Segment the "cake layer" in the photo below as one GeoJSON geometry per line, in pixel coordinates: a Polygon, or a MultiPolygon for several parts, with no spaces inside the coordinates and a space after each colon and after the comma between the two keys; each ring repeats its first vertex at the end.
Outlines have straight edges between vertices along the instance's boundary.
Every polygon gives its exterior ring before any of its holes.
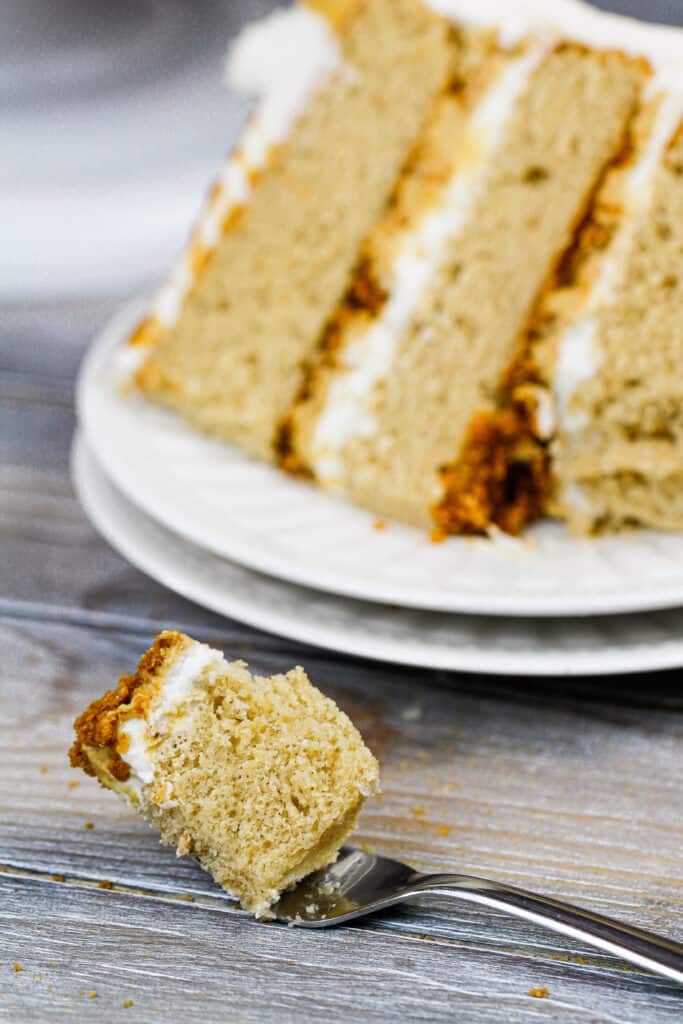
{"type": "Polygon", "coordinates": [[[375,386],[391,372],[400,338],[435,275],[444,248],[466,218],[481,185],[486,163],[492,160],[510,110],[546,47],[541,43],[513,56],[502,51],[489,33],[467,34],[461,38],[457,71],[435,103],[393,193],[387,211],[366,239],[346,296],[327,325],[316,358],[311,361],[304,386],[287,421],[280,448],[285,466],[310,474],[327,487],[342,490],[347,486],[344,452],[353,439],[373,433],[373,395],[375,386]]]}
{"type": "Polygon", "coordinates": [[[263,916],[282,890],[310,872],[330,863],[353,827],[365,797],[378,787],[378,766],[350,721],[333,703],[312,686],[302,668],[266,679],[251,675],[243,662],[227,663],[218,652],[177,632],[162,633],[141,661],[134,676],[123,676],[117,688],[93,703],[75,723],[77,738],[71,752],[72,764],[83,768],[136,807],[160,833],[162,842],[176,846],[179,854],[193,854],[218,882],[252,911],[263,916]]]}
{"type": "Polygon", "coordinates": [[[552,450],[556,494],[554,508],[578,532],[640,524],[672,529],[683,529],[683,226],[683,96],[664,96],[652,101],[631,168],[622,185],[622,216],[609,244],[603,248],[583,308],[554,336],[540,346],[557,397],[558,427],[552,450]]]}
{"type": "MultiPolygon", "coordinates": [[[[228,168],[211,206],[222,202],[227,222],[208,241],[200,234],[172,294],[177,296],[192,278],[176,320],[166,298],[164,315],[147,324],[140,338],[156,342],[136,379],[144,392],[181,413],[203,429],[235,441],[260,458],[271,459],[276,429],[301,383],[303,367],[345,289],[362,240],[380,214],[408,152],[449,71],[454,49],[446,22],[414,0],[360,0],[334,25],[316,30],[327,40],[312,49],[304,39],[298,61],[315,61],[314,74],[301,76],[303,107],[295,113],[288,104],[285,129],[265,130],[282,113],[272,92],[228,168]],[[225,205],[226,187],[231,186],[236,200],[225,205]],[[319,67],[320,45],[328,56],[319,67]],[[279,144],[264,147],[263,135],[279,144]],[[336,47],[338,60],[327,59],[336,47]]],[[[322,16],[308,12],[305,18],[324,25],[322,16]]],[[[281,45],[289,52],[293,44],[291,38],[281,45]]],[[[240,78],[250,77],[242,66],[240,78]]],[[[289,89],[286,76],[280,89],[289,89]]]]}
{"type": "MultiPolygon", "coordinates": [[[[433,273],[426,279],[406,327],[394,338],[394,355],[373,384],[365,422],[339,454],[344,465],[344,489],[354,500],[375,512],[429,527],[434,505],[439,506],[438,523],[449,532],[476,532],[488,525],[468,515],[462,487],[453,495],[448,491],[471,425],[496,408],[497,391],[515,355],[533,304],[569,242],[605,165],[621,150],[645,73],[643,64],[612,52],[593,52],[574,44],[558,44],[538,60],[539,43],[530,43],[525,57],[516,57],[520,95],[505,87],[494,109],[504,109],[502,131],[468,183],[471,200],[450,236],[441,242],[433,273]],[[529,70],[528,82],[518,74],[520,67],[529,70]],[[505,110],[505,99],[512,94],[514,102],[505,110]],[[450,501],[459,503],[453,516],[450,501]]],[[[476,127],[478,112],[475,108],[471,121],[476,127]]],[[[471,487],[476,502],[478,480],[471,487]]]]}

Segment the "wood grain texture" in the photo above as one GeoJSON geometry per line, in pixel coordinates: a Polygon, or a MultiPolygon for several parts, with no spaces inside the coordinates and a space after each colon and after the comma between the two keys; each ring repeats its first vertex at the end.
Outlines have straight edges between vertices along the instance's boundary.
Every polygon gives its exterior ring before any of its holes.
{"type": "Polygon", "coordinates": [[[680,673],[598,680],[508,680],[396,668],[314,651],[219,618],[165,590],[128,566],[97,537],[79,509],[68,480],[68,448],[73,425],[73,375],[80,351],[96,320],[93,309],[66,311],[42,360],[23,339],[42,336],[17,313],[0,331],[0,797],[0,1021],[128,1020],[124,1000],[133,998],[139,1019],[152,1022],[178,1017],[208,1021],[360,1020],[621,1022],[635,1024],[683,1020],[683,992],[672,985],[537,929],[474,907],[403,907],[364,923],[325,933],[309,933],[253,923],[191,862],[158,845],[155,835],[110,794],[68,768],[66,754],[74,714],[132,666],[159,627],[175,624],[268,672],[304,663],[315,681],[351,714],[382,761],[384,794],[364,812],[358,839],[423,868],[467,870],[544,891],[683,939],[683,696],[680,673]],[[546,1000],[531,998],[530,987],[548,987],[546,1000]]]}
{"type": "Polygon", "coordinates": [[[376,920],[326,933],[322,942],[315,933],[256,923],[213,907],[4,877],[0,882],[0,923],[5,939],[24,955],[23,971],[11,978],[0,1009],[0,1020],[69,1019],[127,1020],[122,1002],[133,999],[137,1018],[153,1024],[182,1016],[186,1021],[297,1021],[352,1020],[378,1022],[393,1020],[498,1022],[552,1020],[603,1022],[613,1024],[650,1018],[672,1023],[679,1020],[683,1004],[679,991],[638,976],[607,978],[599,968],[540,962],[515,949],[496,955],[465,937],[452,944],[438,940],[429,942],[414,933],[383,932],[376,920]],[[550,991],[545,1001],[529,997],[529,989],[542,985],[550,991]],[[30,949],[20,949],[29,922],[32,928],[30,949]],[[87,997],[96,991],[96,1007],[87,997]]]}

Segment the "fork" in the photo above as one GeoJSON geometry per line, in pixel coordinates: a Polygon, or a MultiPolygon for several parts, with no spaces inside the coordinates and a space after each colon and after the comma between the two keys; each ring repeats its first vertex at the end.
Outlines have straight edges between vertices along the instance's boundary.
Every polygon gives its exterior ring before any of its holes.
{"type": "Polygon", "coordinates": [[[277,920],[292,926],[319,928],[340,924],[409,900],[432,896],[446,897],[487,906],[579,940],[667,978],[683,984],[683,946],[676,942],[556,900],[489,880],[458,874],[423,874],[400,862],[348,847],[343,849],[334,864],[305,878],[296,888],[284,894],[272,910],[277,920]]]}

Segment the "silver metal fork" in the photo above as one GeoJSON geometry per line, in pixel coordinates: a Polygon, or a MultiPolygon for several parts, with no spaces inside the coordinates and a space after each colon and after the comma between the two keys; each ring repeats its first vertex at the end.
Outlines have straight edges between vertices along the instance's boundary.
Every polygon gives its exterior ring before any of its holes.
{"type": "Polygon", "coordinates": [[[489,880],[458,874],[421,874],[405,864],[352,848],[344,848],[335,864],[306,878],[293,890],[286,893],[272,909],[277,919],[290,925],[313,928],[330,927],[403,902],[431,896],[446,897],[484,905],[579,940],[667,978],[683,983],[683,946],[676,942],[559,901],[489,880]]]}

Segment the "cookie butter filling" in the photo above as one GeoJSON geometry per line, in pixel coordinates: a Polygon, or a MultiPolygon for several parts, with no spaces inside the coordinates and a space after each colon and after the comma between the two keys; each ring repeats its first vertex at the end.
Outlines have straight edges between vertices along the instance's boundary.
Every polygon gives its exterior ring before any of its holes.
{"type": "Polygon", "coordinates": [[[316,477],[331,487],[341,484],[343,477],[342,451],[355,437],[372,435],[376,429],[370,402],[374,387],[390,372],[402,334],[416,311],[421,298],[439,270],[447,246],[465,226],[486,183],[488,172],[495,162],[495,154],[503,140],[510,113],[533,73],[549,50],[550,44],[545,40],[534,43],[521,57],[512,58],[474,110],[468,130],[470,141],[463,146],[464,152],[476,154],[456,171],[445,187],[439,205],[426,214],[415,227],[407,231],[399,242],[398,254],[393,263],[388,299],[372,326],[351,342],[342,353],[340,372],[332,381],[325,405],[317,422],[312,444],[312,462],[316,477]]]}
{"type": "MultiPolygon", "coordinates": [[[[295,120],[305,108],[311,96],[321,88],[341,62],[339,44],[327,19],[304,6],[294,6],[284,10],[277,10],[245,29],[229,50],[225,74],[226,82],[242,95],[258,97],[258,106],[241,139],[239,147],[227,160],[200,214],[195,238],[207,250],[212,250],[219,242],[225,225],[231,214],[249,203],[253,178],[267,166],[273,150],[287,139],[295,120]]],[[[168,282],[157,295],[151,313],[164,326],[173,326],[177,320],[184,300],[194,280],[192,248],[178,263],[168,282]]]]}
{"type": "Polygon", "coordinates": [[[177,658],[160,682],[156,691],[147,704],[143,715],[132,714],[118,726],[117,751],[132,771],[126,783],[139,797],[142,787],[151,784],[155,778],[154,751],[160,740],[172,734],[183,714],[189,710],[186,706],[194,688],[208,670],[219,669],[224,660],[221,653],[205,645],[195,642],[177,658]]]}

